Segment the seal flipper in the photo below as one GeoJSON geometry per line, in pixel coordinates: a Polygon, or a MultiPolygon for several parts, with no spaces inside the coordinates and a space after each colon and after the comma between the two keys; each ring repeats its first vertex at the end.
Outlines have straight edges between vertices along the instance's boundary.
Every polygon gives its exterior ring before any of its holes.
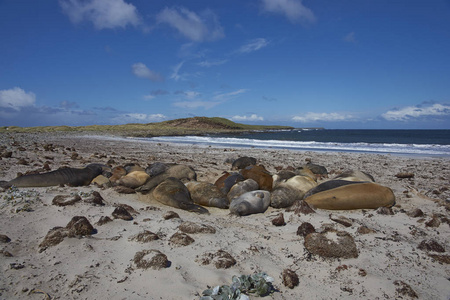
{"type": "Polygon", "coordinates": [[[189,204],[187,203],[183,205],[185,207],[179,207],[184,210],[201,214],[209,214],[209,211],[205,208],[199,205],[193,204],[189,204]]]}

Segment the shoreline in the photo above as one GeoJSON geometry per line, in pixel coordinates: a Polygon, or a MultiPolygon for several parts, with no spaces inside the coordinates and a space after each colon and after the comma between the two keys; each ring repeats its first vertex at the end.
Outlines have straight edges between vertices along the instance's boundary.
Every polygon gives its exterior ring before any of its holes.
{"type": "Polygon", "coordinates": [[[19,298],[42,299],[42,295],[32,293],[33,289],[43,291],[54,299],[98,299],[102,298],[165,299],[198,299],[203,290],[219,285],[231,284],[231,276],[265,272],[274,279],[275,293],[266,299],[321,299],[341,297],[355,299],[399,298],[412,299],[415,293],[419,299],[447,299],[450,295],[449,245],[450,241],[448,181],[450,177],[450,161],[446,158],[423,158],[361,153],[298,151],[279,149],[240,148],[141,142],[134,139],[106,139],[80,137],[73,134],[12,134],[0,135],[0,143],[13,155],[0,159],[0,180],[13,179],[17,173],[40,169],[47,163],[52,171],[64,166],[80,168],[90,163],[108,163],[114,166],[137,162],[144,167],[155,162],[186,164],[195,168],[198,181],[214,182],[222,173],[231,169],[230,161],[242,156],[253,156],[273,175],[281,168],[298,167],[309,161],[327,167],[330,179],[346,169],[362,170],[374,176],[377,183],[392,188],[398,202],[392,209],[395,215],[383,215],[374,210],[332,211],[317,209],[315,214],[307,215],[270,207],[265,213],[241,217],[232,216],[227,209],[209,208],[210,215],[200,215],[153,202],[144,202],[135,194],[119,194],[112,188],[100,188],[94,185],[77,187],[24,188],[14,192],[0,192],[0,233],[9,237],[10,242],[0,243],[0,251],[11,253],[11,257],[2,257],[0,264],[4,275],[0,279],[0,298],[19,298]],[[304,245],[305,238],[296,234],[298,227],[306,221],[320,231],[332,229],[345,232],[353,237],[358,250],[358,257],[347,259],[326,258],[308,253],[304,245]],[[97,231],[94,235],[78,238],[66,238],[59,244],[40,252],[38,246],[52,227],[66,226],[73,216],[85,216],[97,231]],[[136,253],[147,249],[155,249],[166,255],[171,264],[168,268],[157,270],[136,268],[133,259],[136,253]],[[212,226],[217,232],[188,234],[195,241],[187,246],[176,245],[170,239],[185,221],[212,226]],[[215,253],[220,250],[227,252],[236,260],[236,264],[226,269],[217,269],[210,257],[211,264],[203,264],[209,253],[215,253]],[[111,218],[111,214],[119,203],[129,205],[135,210],[132,221],[111,218]],[[80,194],[83,200],[73,205],[61,207],[51,204],[56,195],[80,194]],[[286,269],[292,269],[300,278],[299,286],[290,289],[283,284],[282,273],[286,269]],[[146,230],[155,233],[160,239],[145,243],[134,241],[132,237],[146,230]],[[434,240],[445,248],[444,252],[418,249],[423,240],[434,240]],[[105,206],[94,206],[83,199],[94,191],[101,193],[105,206]],[[283,212],[286,225],[278,227],[272,224],[272,220],[283,212]],[[352,223],[347,227],[332,220],[337,216],[344,216],[352,223]],[[414,173],[414,178],[404,179],[395,177],[400,172],[414,173]],[[170,211],[176,212],[181,218],[167,219],[162,217],[170,211]],[[411,217],[409,213],[419,208],[425,213],[420,217],[411,217]],[[104,225],[96,224],[105,215],[114,220],[104,225]],[[6,200],[14,195],[16,200],[6,200]]]}

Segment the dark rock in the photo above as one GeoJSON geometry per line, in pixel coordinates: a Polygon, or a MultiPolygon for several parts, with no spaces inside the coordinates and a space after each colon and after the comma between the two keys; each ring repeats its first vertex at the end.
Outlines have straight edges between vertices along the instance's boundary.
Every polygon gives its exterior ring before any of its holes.
{"type": "Polygon", "coordinates": [[[299,285],[299,278],[295,271],[293,271],[289,269],[285,269],[282,273],[282,281],[285,286],[291,288],[289,289],[293,289],[294,287],[299,285]]]}
{"type": "Polygon", "coordinates": [[[286,225],[284,218],[284,217],[283,213],[279,213],[279,215],[272,220],[272,224],[276,226],[282,226],[286,225]]]}
{"type": "Polygon", "coordinates": [[[83,236],[90,235],[96,232],[95,231],[95,230],[86,217],[82,216],[76,216],[71,219],[71,220],[66,226],[68,233],[67,232],[68,237],[83,236]]]}
{"type": "Polygon", "coordinates": [[[339,231],[337,232],[329,231],[324,233],[312,233],[306,236],[304,244],[306,249],[310,252],[317,255],[324,257],[339,258],[358,258],[358,251],[354,240],[351,235],[346,232],[339,231]],[[334,237],[327,237],[330,235],[334,235],[334,237]]]}
{"type": "Polygon", "coordinates": [[[145,230],[144,231],[137,234],[129,238],[129,241],[134,241],[142,243],[147,243],[159,239],[159,236],[151,231],[145,230]]]}
{"type": "Polygon", "coordinates": [[[58,195],[53,198],[52,203],[53,205],[60,206],[64,206],[73,205],[78,202],[81,201],[81,197],[77,194],[73,196],[69,195],[58,195]]]}
{"type": "Polygon", "coordinates": [[[101,196],[99,192],[95,191],[93,191],[91,196],[85,199],[84,198],[84,202],[93,204],[94,205],[104,206],[105,205],[103,197],[101,196]]]}
{"type": "Polygon", "coordinates": [[[117,206],[119,207],[116,207],[112,214],[113,217],[115,218],[122,219],[128,221],[134,220],[131,214],[123,207],[121,206],[117,206]]]}
{"type": "Polygon", "coordinates": [[[67,235],[67,231],[65,228],[61,227],[55,227],[51,229],[50,229],[44,239],[39,245],[39,252],[43,252],[45,250],[49,247],[54,246],[62,242],[67,235]]]}
{"type": "Polygon", "coordinates": [[[422,210],[418,208],[415,209],[411,211],[406,213],[409,216],[413,218],[421,217],[425,215],[424,214],[422,210]]]}
{"type": "Polygon", "coordinates": [[[6,235],[0,234],[0,242],[3,243],[7,243],[11,241],[11,239],[6,235]]]}
{"type": "Polygon", "coordinates": [[[448,264],[450,264],[450,255],[444,255],[432,254],[428,254],[428,256],[429,256],[435,260],[441,263],[448,264]]]}
{"type": "Polygon", "coordinates": [[[302,200],[298,201],[295,201],[294,203],[290,208],[286,209],[286,211],[291,212],[293,212],[298,215],[303,214],[311,214],[316,212],[309,206],[309,205],[306,201],[302,200]]]}
{"type": "Polygon", "coordinates": [[[311,233],[315,233],[316,231],[313,225],[307,222],[303,222],[298,228],[297,231],[297,235],[305,237],[309,234],[311,233]]]}
{"type": "Polygon", "coordinates": [[[9,252],[5,250],[0,250],[0,255],[2,255],[4,257],[13,257],[13,255],[9,252]]]}
{"type": "Polygon", "coordinates": [[[411,288],[411,286],[402,281],[398,280],[396,280],[395,282],[394,280],[394,285],[398,286],[398,288],[396,288],[396,292],[401,296],[407,296],[413,298],[418,298],[418,296],[415,291],[411,288]]]}
{"type": "Polygon", "coordinates": [[[173,234],[169,240],[169,242],[175,246],[186,246],[192,244],[195,240],[191,237],[188,235],[184,233],[176,232],[178,233],[173,234]]]}
{"type": "Polygon", "coordinates": [[[208,265],[212,263],[214,264],[217,269],[227,269],[236,264],[236,260],[227,252],[222,250],[218,250],[217,252],[213,253],[205,253],[202,258],[197,260],[198,261],[203,265],[208,265]]]}
{"type": "Polygon", "coordinates": [[[150,268],[158,270],[163,268],[167,268],[171,265],[169,260],[168,260],[166,255],[159,251],[154,249],[149,249],[151,250],[145,250],[137,252],[134,257],[133,262],[138,269],[146,269],[150,268]],[[153,255],[150,259],[146,259],[144,258],[148,255],[153,255]]]}
{"type": "Polygon", "coordinates": [[[419,244],[418,249],[425,251],[441,252],[445,252],[445,248],[436,241],[432,239],[428,240],[424,240],[419,244]]]}
{"type": "Polygon", "coordinates": [[[384,215],[394,215],[394,213],[391,208],[385,207],[380,207],[375,211],[379,214],[384,215]]]}
{"type": "Polygon", "coordinates": [[[182,232],[191,234],[200,233],[208,233],[215,234],[217,230],[213,227],[209,225],[201,224],[194,223],[194,222],[187,221],[185,222],[184,222],[178,227],[182,232]]]}
{"type": "Polygon", "coordinates": [[[362,234],[367,234],[376,233],[376,231],[367,227],[363,225],[364,226],[360,226],[357,230],[357,233],[362,234]]]}
{"type": "Polygon", "coordinates": [[[171,211],[166,212],[163,216],[163,218],[166,220],[177,218],[179,219],[180,217],[177,212],[171,211]]]}
{"type": "Polygon", "coordinates": [[[96,224],[100,226],[101,226],[107,223],[112,222],[112,219],[107,216],[101,216],[99,220],[96,224]]]}
{"type": "Polygon", "coordinates": [[[400,179],[410,179],[415,177],[414,173],[402,172],[398,173],[394,176],[400,179]]]}
{"type": "Polygon", "coordinates": [[[351,220],[344,216],[340,215],[341,216],[336,216],[332,214],[329,215],[329,216],[331,220],[335,222],[345,226],[346,227],[351,227],[353,223],[352,222],[351,220]]]}
{"type": "Polygon", "coordinates": [[[436,228],[440,226],[441,222],[441,221],[438,216],[433,215],[432,219],[431,219],[425,223],[426,228],[427,227],[431,227],[436,228]]]}

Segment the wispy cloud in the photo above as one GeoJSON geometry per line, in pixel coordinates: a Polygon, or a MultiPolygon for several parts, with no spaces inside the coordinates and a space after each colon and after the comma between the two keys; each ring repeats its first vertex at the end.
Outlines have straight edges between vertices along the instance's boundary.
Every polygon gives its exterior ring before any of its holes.
{"type": "Polygon", "coordinates": [[[450,105],[434,103],[434,104],[427,106],[410,106],[399,109],[391,110],[386,112],[381,115],[385,120],[392,121],[405,121],[416,120],[422,118],[433,117],[450,116],[450,105]]]}
{"type": "Polygon", "coordinates": [[[343,38],[344,41],[347,42],[352,43],[356,43],[356,39],[355,34],[354,32],[351,32],[349,33],[345,36],[343,38]]]}
{"type": "Polygon", "coordinates": [[[313,12],[308,8],[303,5],[301,0],[262,0],[262,7],[263,11],[284,15],[290,22],[295,23],[302,22],[311,23],[315,22],[316,18],[313,12]]]}
{"type": "Polygon", "coordinates": [[[250,41],[244,45],[238,50],[238,52],[243,53],[248,53],[256,51],[261,49],[262,48],[266,47],[269,43],[265,38],[257,38],[250,41]]]}
{"type": "Polygon", "coordinates": [[[175,92],[176,95],[183,95],[187,98],[190,99],[194,99],[202,95],[200,94],[202,93],[200,93],[196,91],[180,91],[180,90],[175,92]]]}
{"type": "Polygon", "coordinates": [[[248,89],[240,89],[232,92],[226,93],[217,94],[212,98],[217,101],[222,101],[227,100],[233,98],[238,95],[244,93],[248,91],[248,89]]]}
{"type": "Polygon", "coordinates": [[[205,60],[197,64],[202,67],[206,67],[208,68],[214,66],[218,66],[226,63],[229,61],[226,59],[222,59],[224,60],[205,60]]]}
{"type": "Polygon", "coordinates": [[[64,109],[68,109],[79,108],[79,107],[78,103],[64,100],[60,102],[59,106],[64,109]]]}
{"type": "Polygon", "coordinates": [[[241,116],[237,115],[230,118],[233,121],[263,121],[264,119],[264,118],[255,114],[253,114],[249,116],[241,116]]]}
{"type": "Polygon", "coordinates": [[[198,14],[183,7],[166,8],[157,15],[157,23],[164,23],[172,27],[185,37],[193,41],[197,42],[218,40],[224,37],[224,30],[220,24],[217,16],[210,10],[206,10],[198,14]]]}
{"type": "Polygon", "coordinates": [[[17,111],[24,107],[32,106],[35,104],[36,98],[35,94],[31,92],[26,92],[22,89],[18,87],[13,87],[15,88],[4,90],[0,90],[0,108],[8,108],[17,111]]]}
{"type": "Polygon", "coordinates": [[[310,122],[318,122],[318,121],[322,122],[343,121],[350,121],[355,119],[353,115],[348,114],[332,113],[320,113],[308,112],[308,113],[302,116],[295,116],[291,119],[294,120],[292,121],[305,123],[310,122]]]}
{"type": "Polygon", "coordinates": [[[113,118],[113,122],[120,124],[127,123],[145,123],[162,121],[166,119],[167,118],[165,115],[161,114],[154,114],[132,113],[125,113],[127,114],[122,114],[117,116],[113,118]]]}
{"type": "Polygon", "coordinates": [[[140,78],[146,78],[152,81],[162,81],[164,80],[162,76],[158,73],[149,69],[145,64],[139,62],[132,65],[132,71],[134,75],[140,78]]]}
{"type": "Polygon", "coordinates": [[[182,76],[179,74],[180,70],[184,63],[184,61],[182,61],[173,68],[173,72],[171,76],[170,77],[170,78],[175,80],[176,81],[180,80],[181,78],[182,80],[182,76]]]}
{"type": "Polygon", "coordinates": [[[122,0],[60,0],[59,3],[64,13],[67,14],[72,23],[79,23],[85,21],[93,22],[95,28],[100,30],[103,29],[111,29],[119,27],[124,28],[128,25],[137,26],[141,24],[141,19],[135,6],[122,0]]]}

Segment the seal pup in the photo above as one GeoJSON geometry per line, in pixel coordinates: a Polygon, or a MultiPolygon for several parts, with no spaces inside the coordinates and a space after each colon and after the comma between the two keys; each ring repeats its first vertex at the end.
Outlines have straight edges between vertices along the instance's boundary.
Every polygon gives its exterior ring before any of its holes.
{"type": "Polygon", "coordinates": [[[266,211],[269,206],[270,202],[270,192],[263,190],[258,190],[254,191],[248,192],[234,199],[230,204],[230,212],[236,215],[243,216],[253,214],[262,213],[266,211]]]}
{"type": "Polygon", "coordinates": [[[146,183],[137,189],[138,191],[143,193],[151,191],[154,188],[169,177],[173,177],[181,180],[185,179],[190,180],[197,180],[197,176],[196,173],[192,167],[186,165],[176,164],[177,165],[172,165],[168,167],[166,171],[155,176],[150,178],[146,183]]]}
{"type": "Polygon", "coordinates": [[[272,191],[271,196],[271,206],[275,208],[282,208],[289,207],[297,200],[302,200],[306,192],[313,188],[317,186],[316,181],[311,178],[307,176],[303,176],[297,175],[281,183],[272,191]]]}
{"type": "Polygon", "coordinates": [[[222,194],[218,187],[211,183],[204,182],[191,181],[185,184],[187,188],[194,203],[205,206],[221,208],[225,209],[229,207],[229,202],[227,198],[222,194]]]}
{"type": "Polygon", "coordinates": [[[155,187],[151,193],[145,194],[139,194],[139,199],[140,199],[146,202],[149,200],[153,199],[163,204],[173,207],[182,209],[188,211],[200,213],[209,213],[208,210],[194,203],[186,186],[178,179],[173,177],[169,177],[162,181],[159,185],[155,187]]]}
{"type": "Polygon", "coordinates": [[[304,199],[309,204],[317,208],[333,210],[374,209],[381,207],[392,207],[395,203],[395,196],[390,188],[386,187],[370,182],[360,183],[350,184],[317,193],[304,199]]]}
{"type": "Polygon", "coordinates": [[[88,164],[84,169],[70,168],[64,168],[45,173],[37,174],[33,174],[21,176],[9,181],[0,182],[0,187],[9,187],[13,186],[20,187],[41,187],[56,186],[64,184],[71,186],[80,186],[89,185],[93,179],[110,168],[108,166],[100,164],[88,164]]]}

